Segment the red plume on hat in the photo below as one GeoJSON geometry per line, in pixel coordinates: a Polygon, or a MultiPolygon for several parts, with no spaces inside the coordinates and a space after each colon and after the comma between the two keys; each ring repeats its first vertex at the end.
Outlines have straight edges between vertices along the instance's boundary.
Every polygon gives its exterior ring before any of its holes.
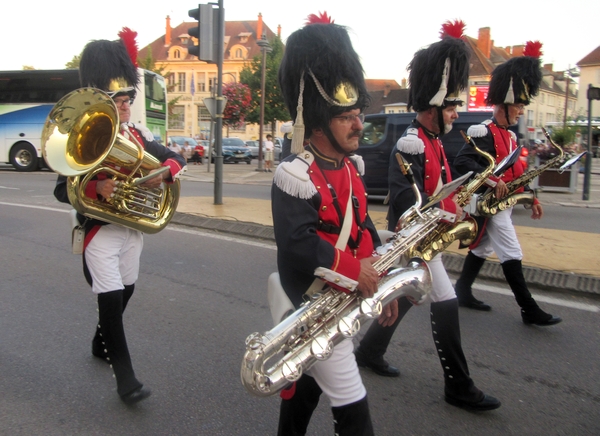
{"type": "Polygon", "coordinates": [[[138,48],[136,40],[138,33],[134,31],[127,27],[123,27],[123,29],[117,34],[120,38],[125,46],[130,57],[135,67],[138,67],[137,59],[138,53],[138,48]]]}
{"type": "Polygon", "coordinates": [[[314,14],[310,14],[307,18],[305,25],[316,24],[334,24],[334,20],[329,16],[328,15],[326,11],[322,12],[319,12],[319,15],[314,14]]]}
{"type": "Polygon", "coordinates": [[[443,39],[447,37],[460,38],[464,38],[464,32],[466,25],[462,20],[458,20],[450,21],[449,20],[442,24],[442,28],[440,32],[440,39],[443,39]]]}
{"type": "Polygon", "coordinates": [[[540,58],[543,53],[541,49],[543,44],[539,41],[528,41],[523,52],[523,55],[536,58],[540,58]]]}

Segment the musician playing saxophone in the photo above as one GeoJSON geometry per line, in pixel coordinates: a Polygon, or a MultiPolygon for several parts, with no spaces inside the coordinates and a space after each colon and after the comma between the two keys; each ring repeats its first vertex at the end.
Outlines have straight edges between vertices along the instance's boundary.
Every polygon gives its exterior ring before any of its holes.
{"type": "MultiPolygon", "coordinates": [[[[523,323],[544,326],[552,325],[562,322],[560,318],[544,312],[538,305],[529,291],[522,269],[522,251],[511,218],[512,206],[499,212],[488,219],[479,219],[479,236],[471,246],[455,288],[461,306],[477,310],[490,311],[491,307],[473,296],[472,286],[486,258],[495,252],[501,263],[504,275],[521,309],[523,323]]],[[[499,66],[493,71],[488,93],[487,103],[493,106],[493,118],[482,123],[469,128],[468,133],[483,151],[490,153],[499,162],[506,156],[517,148],[516,136],[508,127],[516,125],[525,108],[538,92],[542,76],[539,59],[541,44],[528,42],[526,46],[525,55],[511,59],[499,66]]],[[[471,171],[479,174],[487,164],[466,144],[454,160],[455,171],[461,174],[471,171]]],[[[489,177],[489,188],[494,190],[496,198],[504,198],[509,194],[506,184],[518,178],[524,170],[519,160],[501,178],[489,177]]],[[[532,219],[540,219],[543,215],[542,205],[534,197],[532,208],[532,219]]]]}
{"type": "MultiPolygon", "coordinates": [[[[467,83],[469,64],[467,46],[460,37],[447,35],[442,40],[416,53],[409,66],[409,90],[408,106],[417,112],[416,118],[399,140],[392,153],[389,172],[390,204],[388,215],[388,230],[394,230],[402,213],[412,205],[414,198],[411,186],[400,170],[395,154],[401,154],[402,158],[411,165],[414,178],[423,198],[431,197],[441,185],[451,182],[451,176],[440,137],[451,130],[452,124],[458,117],[457,107],[462,104],[459,94],[467,83]]],[[[452,284],[443,265],[441,252],[428,262],[433,282],[430,310],[433,336],[444,373],[446,403],[469,410],[485,411],[500,408],[500,401],[477,388],[470,376],[466,359],[462,349],[458,313],[458,305],[452,284]]],[[[379,376],[399,377],[398,369],[389,365],[383,357],[395,330],[402,318],[413,305],[404,297],[399,299],[399,318],[390,328],[373,322],[356,351],[357,364],[372,369],[379,376]]],[[[441,201],[437,206],[444,210],[446,222],[460,220],[463,214],[462,207],[449,197],[441,201]]],[[[458,23],[460,34],[462,29],[458,23]]]]}
{"type": "MultiPolygon", "coordinates": [[[[140,259],[143,246],[143,232],[116,224],[88,218],[78,214],[78,220],[85,230],[83,253],[84,274],[97,298],[99,316],[91,346],[92,355],[105,360],[112,365],[117,385],[117,392],[124,403],[133,404],[148,397],[151,393],[135,376],[125,336],[122,315],[133,293],[138,276],[140,259]]],[[[82,86],[101,89],[111,96],[118,110],[121,131],[133,135],[144,148],[144,152],[154,156],[169,170],[149,179],[141,185],[149,188],[158,187],[164,182],[172,183],[185,166],[184,158],[157,143],[146,128],[129,122],[131,105],[136,93],[135,89],[138,82],[137,70],[122,41],[97,40],[87,44],[81,56],[80,75],[82,86]]],[[[102,171],[86,185],[84,195],[90,199],[104,201],[114,196],[118,182],[102,171]]],[[[70,203],[67,191],[67,177],[60,175],[54,193],[59,201],[70,203]]]]}
{"type": "MultiPolygon", "coordinates": [[[[359,146],[364,117],[361,113],[369,102],[362,67],[345,28],[331,23],[325,14],[320,17],[313,16],[305,27],[293,33],[287,40],[285,53],[279,71],[279,79],[286,104],[295,122],[291,154],[277,167],[272,188],[272,208],[278,267],[282,287],[296,308],[302,303],[305,292],[312,287],[333,286],[341,292],[359,292],[365,297],[373,296],[378,288],[379,274],[372,264],[378,258],[373,256],[373,250],[381,243],[368,213],[366,189],[361,175],[364,165],[359,157],[352,154],[359,146]],[[304,138],[309,144],[303,148],[304,138]]],[[[312,414],[323,392],[329,398],[335,422],[335,434],[363,436],[372,435],[373,430],[367,397],[354,357],[352,339],[346,339],[336,345],[330,358],[316,363],[289,389],[282,391],[278,435],[305,435],[312,414]]],[[[394,322],[396,302],[384,308],[382,323],[394,322]]]]}

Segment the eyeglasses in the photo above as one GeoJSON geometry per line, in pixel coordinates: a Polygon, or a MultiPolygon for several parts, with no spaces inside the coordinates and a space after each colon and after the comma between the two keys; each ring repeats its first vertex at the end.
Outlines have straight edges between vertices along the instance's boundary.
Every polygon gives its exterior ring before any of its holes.
{"type": "Polygon", "coordinates": [[[524,110],[525,106],[524,104],[513,104],[512,106],[516,108],[519,112],[524,110]]]}
{"type": "Polygon", "coordinates": [[[363,113],[356,115],[353,114],[351,115],[342,115],[331,117],[337,119],[338,119],[344,123],[347,123],[354,124],[357,119],[362,123],[364,123],[365,117],[365,116],[363,113]]]}
{"type": "Polygon", "coordinates": [[[119,108],[123,106],[123,104],[127,104],[130,106],[133,104],[134,100],[135,99],[129,98],[128,99],[122,100],[114,100],[115,105],[119,108]]]}

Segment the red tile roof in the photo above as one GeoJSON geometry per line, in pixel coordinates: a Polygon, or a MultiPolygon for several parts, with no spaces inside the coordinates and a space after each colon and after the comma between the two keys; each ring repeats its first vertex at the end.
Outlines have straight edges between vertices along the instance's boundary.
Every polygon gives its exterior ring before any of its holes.
{"type": "Polygon", "coordinates": [[[583,66],[587,66],[596,65],[600,64],[600,46],[594,50],[587,55],[577,63],[577,66],[581,67],[583,66]]]}
{"type": "MultiPolygon", "coordinates": [[[[256,32],[258,21],[225,21],[225,28],[224,60],[229,59],[229,49],[236,44],[240,44],[240,40],[239,35],[244,33],[249,34],[247,42],[242,43],[248,50],[248,60],[260,54],[260,47],[256,44],[257,39],[256,32]]],[[[141,60],[147,57],[148,50],[151,50],[153,61],[167,61],[167,54],[170,47],[178,46],[182,48],[185,55],[180,60],[192,60],[197,58],[187,53],[187,44],[182,44],[179,40],[180,35],[188,35],[188,29],[197,25],[197,22],[185,22],[176,26],[171,29],[171,44],[165,47],[165,33],[147,46],[141,49],[137,58],[141,60]]],[[[263,21],[263,29],[265,32],[268,40],[274,37],[275,33],[270,30],[263,21]]]]}

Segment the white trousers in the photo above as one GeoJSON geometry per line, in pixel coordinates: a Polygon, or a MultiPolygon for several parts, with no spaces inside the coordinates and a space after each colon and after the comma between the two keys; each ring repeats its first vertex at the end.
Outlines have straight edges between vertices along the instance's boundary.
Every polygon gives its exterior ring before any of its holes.
{"type": "Polygon", "coordinates": [[[432,281],[432,290],[430,296],[431,302],[441,302],[456,298],[455,290],[450,280],[442,261],[442,252],[433,258],[428,264],[431,273],[432,281]]]}
{"type": "Polygon", "coordinates": [[[495,252],[501,263],[511,260],[522,260],[522,252],[511,217],[513,208],[510,208],[500,212],[488,219],[485,232],[478,246],[470,251],[476,256],[482,258],[487,258],[495,252]]]}
{"type": "Polygon", "coordinates": [[[309,376],[313,377],[321,389],[328,397],[331,403],[331,407],[341,407],[362,400],[366,395],[366,389],[363,384],[353,352],[354,347],[351,339],[345,339],[335,347],[331,357],[324,361],[320,361],[315,364],[306,372],[309,376]]]}
{"type": "Polygon", "coordinates": [[[85,249],[85,259],[93,281],[92,291],[97,294],[123,289],[125,285],[130,285],[136,283],[139,273],[140,258],[143,247],[143,236],[141,232],[116,225],[110,224],[102,226],[92,239],[85,249]]]}

